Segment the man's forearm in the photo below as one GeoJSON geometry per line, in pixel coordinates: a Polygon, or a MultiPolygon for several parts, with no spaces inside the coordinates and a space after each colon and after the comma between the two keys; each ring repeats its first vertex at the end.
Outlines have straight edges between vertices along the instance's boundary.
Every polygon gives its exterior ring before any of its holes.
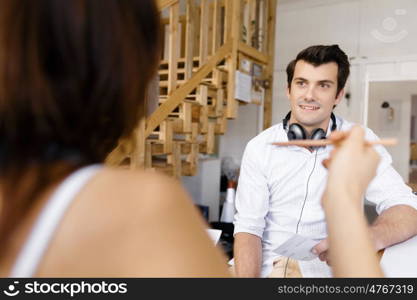
{"type": "Polygon", "coordinates": [[[234,248],[234,257],[235,269],[237,277],[259,277],[261,268],[262,258],[262,245],[261,240],[258,236],[247,233],[238,233],[235,235],[234,248]]]}
{"type": "Polygon", "coordinates": [[[417,210],[407,205],[396,205],[383,212],[375,221],[371,227],[371,231],[376,249],[379,250],[383,249],[397,243],[404,241],[417,234],[417,210]]]}

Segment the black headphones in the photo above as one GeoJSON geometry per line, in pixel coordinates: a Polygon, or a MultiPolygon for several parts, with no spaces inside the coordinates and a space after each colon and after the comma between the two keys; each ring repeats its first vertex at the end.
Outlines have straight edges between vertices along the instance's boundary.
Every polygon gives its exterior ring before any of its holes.
{"type": "MultiPolygon", "coordinates": [[[[287,130],[287,126],[290,119],[291,114],[291,110],[283,120],[283,124],[284,130],[286,130],[287,132],[288,140],[301,140],[309,138],[310,139],[316,140],[325,139],[326,137],[326,132],[321,128],[317,128],[313,130],[310,136],[311,137],[307,137],[307,133],[303,126],[297,123],[293,123],[289,125],[288,131],[287,130]]],[[[337,125],[335,115],[331,112],[331,116],[332,124],[331,131],[333,131],[337,129],[337,125]]]]}

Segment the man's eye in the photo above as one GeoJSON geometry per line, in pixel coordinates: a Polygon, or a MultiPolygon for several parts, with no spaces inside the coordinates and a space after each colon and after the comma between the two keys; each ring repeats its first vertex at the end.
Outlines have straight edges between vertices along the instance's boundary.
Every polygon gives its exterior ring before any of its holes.
{"type": "Polygon", "coordinates": [[[295,83],[299,86],[304,86],[305,84],[305,82],[300,81],[295,83]]]}
{"type": "Polygon", "coordinates": [[[328,88],[331,86],[328,84],[321,84],[320,86],[323,88],[328,88]]]}

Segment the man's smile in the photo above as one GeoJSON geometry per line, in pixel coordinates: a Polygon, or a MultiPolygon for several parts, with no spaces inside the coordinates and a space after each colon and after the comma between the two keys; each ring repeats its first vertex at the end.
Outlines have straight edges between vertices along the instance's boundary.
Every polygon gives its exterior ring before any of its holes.
{"type": "Polygon", "coordinates": [[[312,105],[299,105],[300,108],[304,110],[313,111],[318,110],[320,107],[312,105]]]}

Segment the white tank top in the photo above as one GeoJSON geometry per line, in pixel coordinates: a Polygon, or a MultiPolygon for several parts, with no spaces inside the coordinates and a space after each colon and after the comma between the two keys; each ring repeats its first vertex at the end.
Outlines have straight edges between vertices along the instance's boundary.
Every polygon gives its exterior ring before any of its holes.
{"type": "Polygon", "coordinates": [[[61,183],[43,208],[30,233],[27,240],[21,249],[16,261],[11,270],[10,277],[33,277],[36,272],[37,268],[43,257],[56,230],[60,224],[65,213],[72,201],[80,191],[86,184],[102,167],[101,165],[92,165],[80,169],[74,172],[61,183]]]}

